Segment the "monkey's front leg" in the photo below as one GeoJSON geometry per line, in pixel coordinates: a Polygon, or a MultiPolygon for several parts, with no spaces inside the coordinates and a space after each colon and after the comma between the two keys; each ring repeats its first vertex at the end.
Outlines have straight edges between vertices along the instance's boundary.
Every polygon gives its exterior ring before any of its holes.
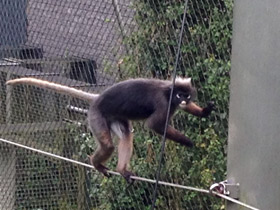
{"type": "Polygon", "coordinates": [[[190,102],[190,103],[182,105],[180,105],[180,107],[181,109],[194,115],[200,117],[207,117],[211,112],[214,108],[214,102],[208,102],[207,106],[204,108],[202,108],[193,102],[190,102]]]}

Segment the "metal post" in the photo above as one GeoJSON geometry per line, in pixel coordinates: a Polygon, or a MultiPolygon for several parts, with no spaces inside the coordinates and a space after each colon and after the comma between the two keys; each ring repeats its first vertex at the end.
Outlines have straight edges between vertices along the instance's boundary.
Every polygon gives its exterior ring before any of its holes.
{"type": "MultiPolygon", "coordinates": [[[[247,203],[260,209],[279,209],[280,205],[280,154],[280,114],[279,110],[280,104],[280,9],[280,0],[274,0],[266,1],[260,0],[235,0],[234,17],[231,83],[229,128],[228,157],[228,175],[227,179],[233,183],[240,183],[240,201],[247,203]]],[[[236,210],[241,208],[236,204],[228,203],[227,210],[236,210]]]]}

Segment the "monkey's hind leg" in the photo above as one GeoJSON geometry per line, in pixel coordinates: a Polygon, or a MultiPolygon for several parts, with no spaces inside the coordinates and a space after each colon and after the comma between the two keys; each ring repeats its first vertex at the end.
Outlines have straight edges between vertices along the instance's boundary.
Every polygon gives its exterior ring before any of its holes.
{"type": "Polygon", "coordinates": [[[117,171],[125,178],[127,182],[131,182],[130,176],[136,175],[132,172],[128,170],[129,165],[130,161],[133,151],[133,140],[132,127],[130,122],[128,121],[121,121],[117,123],[114,123],[111,127],[115,134],[119,137],[118,152],[118,158],[117,171]]]}
{"type": "Polygon", "coordinates": [[[104,164],[110,157],[114,150],[114,146],[112,142],[111,137],[106,133],[104,133],[101,138],[100,136],[98,140],[99,142],[99,144],[94,154],[90,156],[90,162],[96,169],[97,170],[102,173],[107,177],[111,177],[110,176],[107,171],[108,169],[104,164]]]}
{"type": "Polygon", "coordinates": [[[108,168],[104,166],[105,162],[109,159],[112,154],[114,150],[114,146],[112,140],[110,130],[108,127],[106,120],[101,118],[96,118],[92,120],[89,121],[90,127],[92,131],[96,138],[98,145],[97,149],[94,154],[90,156],[90,162],[96,169],[97,170],[102,173],[107,177],[111,176],[107,173],[108,168]]]}

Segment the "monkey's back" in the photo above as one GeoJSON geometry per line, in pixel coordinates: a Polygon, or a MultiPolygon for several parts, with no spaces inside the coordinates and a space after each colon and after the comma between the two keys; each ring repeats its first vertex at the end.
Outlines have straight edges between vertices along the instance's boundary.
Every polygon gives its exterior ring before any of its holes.
{"type": "Polygon", "coordinates": [[[108,118],[117,118],[121,119],[124,118],[132,120],[139,120],[148,118],[155,110],[155,106],[167,107],[168,94],[170,90],[170,82],[152,79],[134,79],[118,83],[115,85],[107,89],[102,93],[98,99],[93,102],[92,106],[98,108],[102,114],[108,118]]]}

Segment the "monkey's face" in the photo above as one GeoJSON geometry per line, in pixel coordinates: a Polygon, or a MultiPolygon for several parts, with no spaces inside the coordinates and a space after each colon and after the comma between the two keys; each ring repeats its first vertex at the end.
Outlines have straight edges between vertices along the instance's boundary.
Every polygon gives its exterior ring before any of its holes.
{"type": "Polygon", "coordinates": [[[176,104],[180,105],[184,105],[188,104],[191,100],[192,97],[190,93],[182,92],[183,91],[178,91],[175,95],[176,104]]]}
{"type": "Polygon", "coordinates": [[[177,78],[176,77],[174,89],[173,102],[177,105],[182,106],[186,105],[194,98],[195,94],[195,87],[194,89],[191,83],[191,78],[179,78],[181,77],[177,78]]]}

